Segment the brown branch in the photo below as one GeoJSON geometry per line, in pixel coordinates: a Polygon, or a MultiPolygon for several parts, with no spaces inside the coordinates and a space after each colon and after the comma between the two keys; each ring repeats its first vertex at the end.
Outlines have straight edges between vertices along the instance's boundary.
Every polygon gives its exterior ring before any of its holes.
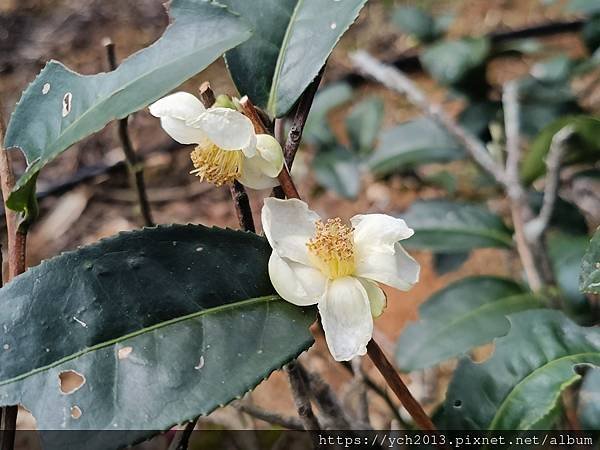
{"type": "MultiPolygon", "coordinates": [[[[268,130],[261,118],[256,108],[247,96],[244,96],[240,101],[240,105],[244,113],[252,122],[255,128],[255,131],[260,134],[269,134],[268,130]]],[[[284,163],[284,167],[278,176],[278,180],[283,191],[288,198],[300,198],[299,194],[291,178],[287,165],[284,163]]]]}
{"type": "MultiPolygon", "coordinates": [[[[118,121],[118,135],[126,161],[131,180],[131,184],[137,193],[141,216],[146,226],[154,226],[154,222],[152,218],[151,208],[148,199],[145,184],[143,170],[143,163],[139,161],[128,132],[128,116],[118,121]]],[[[118,66],[116,58],[115,47],[114,43],[108,40],[105,44],[108,62],[111,70],[115,70],[118,66]]]]}
{"type": "Polygon", "coordinates": [[[243,185],[236,180],[228,186],[230,191],[235,208],[237,217],[240,225],[240,228],[246,231],[256,232],[256,231],[248,195],[243,185]]]}
{"type": "Polygon", "coordinates": [[[271,424],[278,425],[287,429],[301,431],[305,429],[301,421],[293,417],[287,417],[264,410],[254,405],[247,403],[240,403],[234,406],[234,407],[247,414],[255,418],[271,424]]]}
{"type": "Polygon", "coordinates": [[[199,86],[199,93],[200,99],[204,106],[208,108],[212,107],[216,101],[216,98],[209,82],[205,81],[199,86]]]}
{"type": "Polygon", "coordinates": [[[300,98],[298,104],[292,124],[288,134],[284,149],[284,155],[288,170],[291,169],[294,159],[300,144],[304,128],[313,102],[324,72],[325,67],[324,65],[315,78],[306,89],[300,98]]]}
{"type": "MultiPolygon", "coordinates": [[[[16,212],[11,210],[6,207],[6,201],[15,185],[15,181],[7,150],[3,146],[6,128],[2,112],[3,107],[0,102],[0,183],[3,197],[7,227],[8,241],[9,273],[8,281],[26,270],[26,241],[29,223],[23,223],[22,226],[18,226],[16,212]]],[[[1,442],[0,446],[1,450],[13,450],[15,442],[16,424],[18,413],[18,405],[2,407],[1,414],[1,442]]]]}
{"type": "Polygon", "coordinates": [[[503,170],[491,157],[483,143],[468,131],[461,127],[451,118],[447,115],[439,105],[431,103],[418,86],[398,69],[390,65],[382,63],[364,51],[359,51],[350,56],[355,67],[361,72],[393,90],[406,95],[407,99],[429,117],[448,131],[466,150],[477,165],[503,186],[507,186],[503,170]]]}
{"type": "MultiPolygon", "coordinates": [[[[243,185],[236,180],[229,185],[230,193],[233,201],[236,214],[241,229],[248,231],[255,232],[255,227],[251,207],[247,193],[243,185]]],[[[205,107],[209,108],[215,103],[215,95],[208,81],[202,83],[199,89],[200,94],[200,98],[205,107]]]]}
{"type": "Polygon", "coordinates": [[[412,417],[418,427],[422,430],[431,431],[435,431],[436,427],[418,402],[412,395],[409,390],[383,352],[377,343],[372,339],[367,346],[367,353],[390,387],[394,392],[404,407],[412,417]]]}

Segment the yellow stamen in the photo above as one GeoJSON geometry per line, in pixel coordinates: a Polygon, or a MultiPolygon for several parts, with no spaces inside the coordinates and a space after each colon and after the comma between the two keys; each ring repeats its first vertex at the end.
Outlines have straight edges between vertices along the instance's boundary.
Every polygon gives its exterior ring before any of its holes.
{"type": "Polygon", "coordinates": [[[191,173],[199,177],[202,181],[206,181],[214,184],[218,186],[231,182],[239,178],[241,174],[244,156],[241,150],[229,151],[224,150],[211,143],[205,143],[197,146],[192,152],[190,156],[195,168],[191,173]]]}
{"type": "Polygon", "coordinates": [[[316,233],[315,237],[308,241],[307,246],[316,266],[320,269],[322,273],[331,279],[352,275],[355,270],[355,252],[353,238],[353,230],[349,227],[343,224],[340,218],[328,219],[326,223],[319,221],[316,224],[316,233]]]}

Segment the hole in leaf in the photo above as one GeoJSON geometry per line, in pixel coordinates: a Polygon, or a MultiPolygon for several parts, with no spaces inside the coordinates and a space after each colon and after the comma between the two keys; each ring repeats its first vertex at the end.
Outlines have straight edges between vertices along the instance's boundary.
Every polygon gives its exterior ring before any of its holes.
{"type": "Polygon", "coordinates": [[[82,413],[81,409],[76,405],[75,405],[70,408],[71,416],[74,419],[78,419],[81,417],[82,413]]]}
{"type": "Polygon", "coordinates": [[[60,372],[59,377],[59,383],[60,389],[63,394],[70,395],[78,390],[84,385],[86,381],[85,377],[81,374],[73,370],[69,370],[60,372]]]}
{"type": "Polygon", "coordinates": [[[455,408],[459,408],[462,407],[462,401],[460,400],[455,400],[453,405],[455,408]]]}
{"type": "Polygon", "coordinates": [[[120,348],[117,353],[118,355],[118,359],[122,360],[128,358],[131,353],[132,353],[133,349],[131,346],[127,346],[127,347],[120,348]]]}
{"type": "Polygon", "coordinates": [[[70,113],[72,105],[72,93],[68,92],[64,97],[63,99],[63,103],[62,116],[65,117],[70,113]]]}

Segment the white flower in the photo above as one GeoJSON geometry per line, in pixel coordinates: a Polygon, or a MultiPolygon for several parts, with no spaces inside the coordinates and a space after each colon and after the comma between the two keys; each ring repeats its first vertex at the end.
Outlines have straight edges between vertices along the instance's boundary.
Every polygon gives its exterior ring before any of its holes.
{"type": "Polygon", "coordinates": [[[256,135],[251,121],[240,112],[227,108],[217,107],[205,108],[199,99],[187,92],[178,92],[161,99],[150,106],[150,113],[161,120],[162,127],[173,139],[183,144],[197,144],[196,148],[190,155],[195,168],[192,172],[201,178],[218,186],[236,180],[252,189],[262,189],[277,186],[277,177],[283,166],[283,152],[278,142],[270,135],[256,135]]]}
{"type": "Polygon", "coordinates": [[[358,355],[364,355],[373,331],[373,319],[382,313],[386,305],[386,297],[377,282],[407,291],[418,281],[420,266],[403,248],[398,241],[408,238],[414,233],[403,220],[382,214],[355,215],[351,220],[352,228],[343,224],[339,218],[322,222],[318,215],[309,209],[306,203],[296,199],[286,200],[267,198],[262,211],[262,223],[265,234],[273,249],[269,263],[269,274],[274,287],[283,299],[300,306],[317,304],[329,349],[334,358],[339,361],[349,360],[358,355]]]}

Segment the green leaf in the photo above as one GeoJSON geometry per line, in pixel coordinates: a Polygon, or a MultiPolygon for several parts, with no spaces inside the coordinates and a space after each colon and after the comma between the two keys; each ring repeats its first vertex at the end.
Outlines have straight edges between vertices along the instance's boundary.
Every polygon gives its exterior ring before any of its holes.
{"type": "Polygon", "coordinates": [[[424,43],[428,43],[436,40],[442,35],[445,30],[442,23],[438,23],[434,17],[422,8],[410,6],[403,6],[395,9],[392,16],[392,22],[400,28],[404,32],[415,37],[415,38],[424,43]]]}
{"type": "Polygon", "coordinates": [[[403,332],[398,340],[395,355],[399,368],[404,371],[411,371],[426,368],[462,354],[478,346],[491,342],[494,338],[505,335],[510,327],[505,315],[528,309],[541,308],[542,304],[540,300],[512,280],[489,276],[479,276],[466,278],[452,284],[434,294],[419,308],[419,321],[408,326],[403,332]]]}
{"type": "Polygon", "coordinates": [[[591,116],[572,116],[561,118],[548,126],[538,135],[531,145],[529,151],[525,156],[521,169],[521,176],[526,183],[531,183],[545,174],[546,170],[544,159],[549,151],[554,135],[567,125],[573,127],[574,135],[568,143],[569,150],[563,159],[563,164],[572,164],[584,162],[596,162],[600,156],[600,120],[591,116]]]}
{"type": "Polygon", "coordinates": [[[433,256],[433,265],[435,270],[438,275],[443,275],[454,271],[459,269],[468,259],[470,255],[470,252],[463,252],[459,253],[435,253],[433,256]]]}
{"type": "Polygon", "coordinates": [[[342,197],[349,199],[355,199],[358,195],[360,191],[361,181],[361,177],[358,158],[353,153],[342,147],[336,147],[332,149],[322,150],[318,152],[313,161],[313,167],[317,181],[323,186],[334,191],[342,197]]]}
{"type": "Polygon", "coordinates": [[[465,430],[516,430],[549,429],[551,424],[547,419],[553,415],[558,405],[561,392],[581,378],[575,370],[578,365],[600,365],[600,330],[595,327],[587,328],[578,326],[559,311],[549,310],[533,310],[514,314],[508,317],[511,326],[508,335],[497,339],[494,354],[484,363],[474,363],[467,358],[463,359],[455,372],[447,394],[445,406],[446,416],[446,428],[465,430]]]}
{"type": "Polygon", "coordinates": [[[353,150],[358,153],[365,154],[371,152],[382,124],[384,113],[384,105],[382,99],[375,97],[371,97],[362,101],[354,106],[346,118],[346,127],[353,150]]]}
{"type": "Polygon", "coordinates": [[[579,288],[583,292],[598,294],[600,293],[600,228],[596,230],[583,257],[581,265],[581,271],[579,288]]]}
{"type": "Polygon", "coordinates": [[[31,215],[35,212],[35,183],[38,172],[62,152],[78,141],[101,129],[112,120],[123,118],[155,101],[206,67],[227,50],[249,38],[250,30],[244,21],[221,6],[205,0],[174,0],[170,5],[170,15],[174,22],[156,43],[125,60],[115,71],[88,76],[77,74],[56,61],[50,61],[24,93],[13,114],[8,128],[5,143],[5,147],[19,147],[24,153],[28,163],[27,170],[19,180],[7,203],[10,208],[31,215]]]}
{"type": "Polygon", "coordinates": [[[547,249],[549,258],[556,281],[561,291],[563,300],[563,310],[570,315],[574,319],[583,324],[590,321],[590,317],[593,317],[589,302],[585,296],[579,291],[579,282],[581,265],[589,240],[588,235],[576,235],[568,234],[560,231],[556,231],[549,234],[547,240],[547,249]]]}
{"type": "Polygon", "coordinates": [[[438,252],[462,252],[481,247],[493,247],[508,248],[512,247],[512,235],[510,231],[504,224],[501,218],[488,210],[482,205],[444,200],[415,201],[406,212],[400,215],[415,232],[413,236],[405,242],[407,247],[419,249],[427,249],[438,252]]]}
{"type": "Polygon", "coordinates": [[[378,175],[385,175],[396,171],[413,167],[417,165],[435,162],[446,162],[463,158],[465,152],[448,133],[439,126],[427,118],[421,118],[404,123],[382,132],[377,148],[367,162],[370,169],[378,175]]]}
{"type": "Polygon", "coordinates": [[[318,91],[313,102],[303,133],[303,141],[312,144],[330,144],[335,142],[335,137],[328,125],[327,118],[328,113],[333,109],[343,105],[351,100],[353,96],[353,92],[351,87],[348,83],[342,82],[337,82],[326,86],[318,91]]]}
{"type": "Polygon", "coordinates": [[[487,101],[481,101],[479,102],[470,102],[462,112],[459,117],[459,123],[470,131],[475,135],[480,137],[486,141],[491,141],[490,137],[489,126],[490,122],[495,121],[501,123],[502,121],[501,107],[499,102],[487,101]]]}
{"type": "MultiPolygon", "coordinates": [[[[191,225],[172,225],[124,233],[51,259],[27,271],[0,290],[4,351],[0,352],[0,401],[2,405],[22,404],[34,414],[39,429],[137,430],[163,430],[199,415],[204,415],[246,393],[272,372],[310,346],[313,340],[307,327],[314,321],[314,311],[296,307],[276,297],[268,276],[267,265],[271,250],[265,239],[250,233],[191,225]],[[59,388],[59,375],[64,371],[74,371],[85,377],[85,383],[76,392],[66,395],[59,388]],[[79,420],[70,416],[75,405],[82,412],[79,420]]],[[[112,449],[123,447],[132,436],[116,433],[112,449]]],[[[78,439],[79,433],[67,433],[63,438],[78,439]]],[[[138,439],[149,436],[152,431],[140,431],[138,439]]]]}
{"type": "Polygon", "coordinates": [[[579,394],[578,415],[582,429],[596,431],[600,430],[600,369],[596,368],[591,368],[585,373],[579,394]]]}
{"type": "Polygon", "coordinates": [[[598,7],[598,10],[595,15],[589,18],[584,25],[581,32],[584,41],[588,50],[592,53],[596,51],[600,46],[600,7],[598,7]]]}
{"type": "Polygon", "coordinates": [[[552,58],[536,63],[531,70],[531,74],[538,80],[551,83],[568,82],[575,64],[575,61],[566,55],[559,55],[552,58]]]}
{"type": "Polygon", "coordinates": [[[268,111],[272,116],[280,117],[288,113],[305,89],[316,76],[340,38],[356,19],[367,0],[328,1],[326,5],[320,2],[301,0],[220,0],[249,21],[257,32],[244,44],[227,53],[226,58],[233,79],[240,93],[249,96],[254,103],[268,111]]]}
{"type": "Polygon", "coordinates": [[[449,41],[444,41],[433,45],[425,50],[420,58],[423,65],[432,77],[442,84],[447,85],[459,85],[470,79],[475,73],[479,73],[484,66],[490,53],[490,44],[488,38],[464,38],[459,40],[449,41]]]}
{"type": "Polygon", "coordinates": [[[600,13],[600,6],[596,0],[570,0],[569,5],[568,3],[567,11],[588,14],[592,15],[593,14],[600,13]]]}

